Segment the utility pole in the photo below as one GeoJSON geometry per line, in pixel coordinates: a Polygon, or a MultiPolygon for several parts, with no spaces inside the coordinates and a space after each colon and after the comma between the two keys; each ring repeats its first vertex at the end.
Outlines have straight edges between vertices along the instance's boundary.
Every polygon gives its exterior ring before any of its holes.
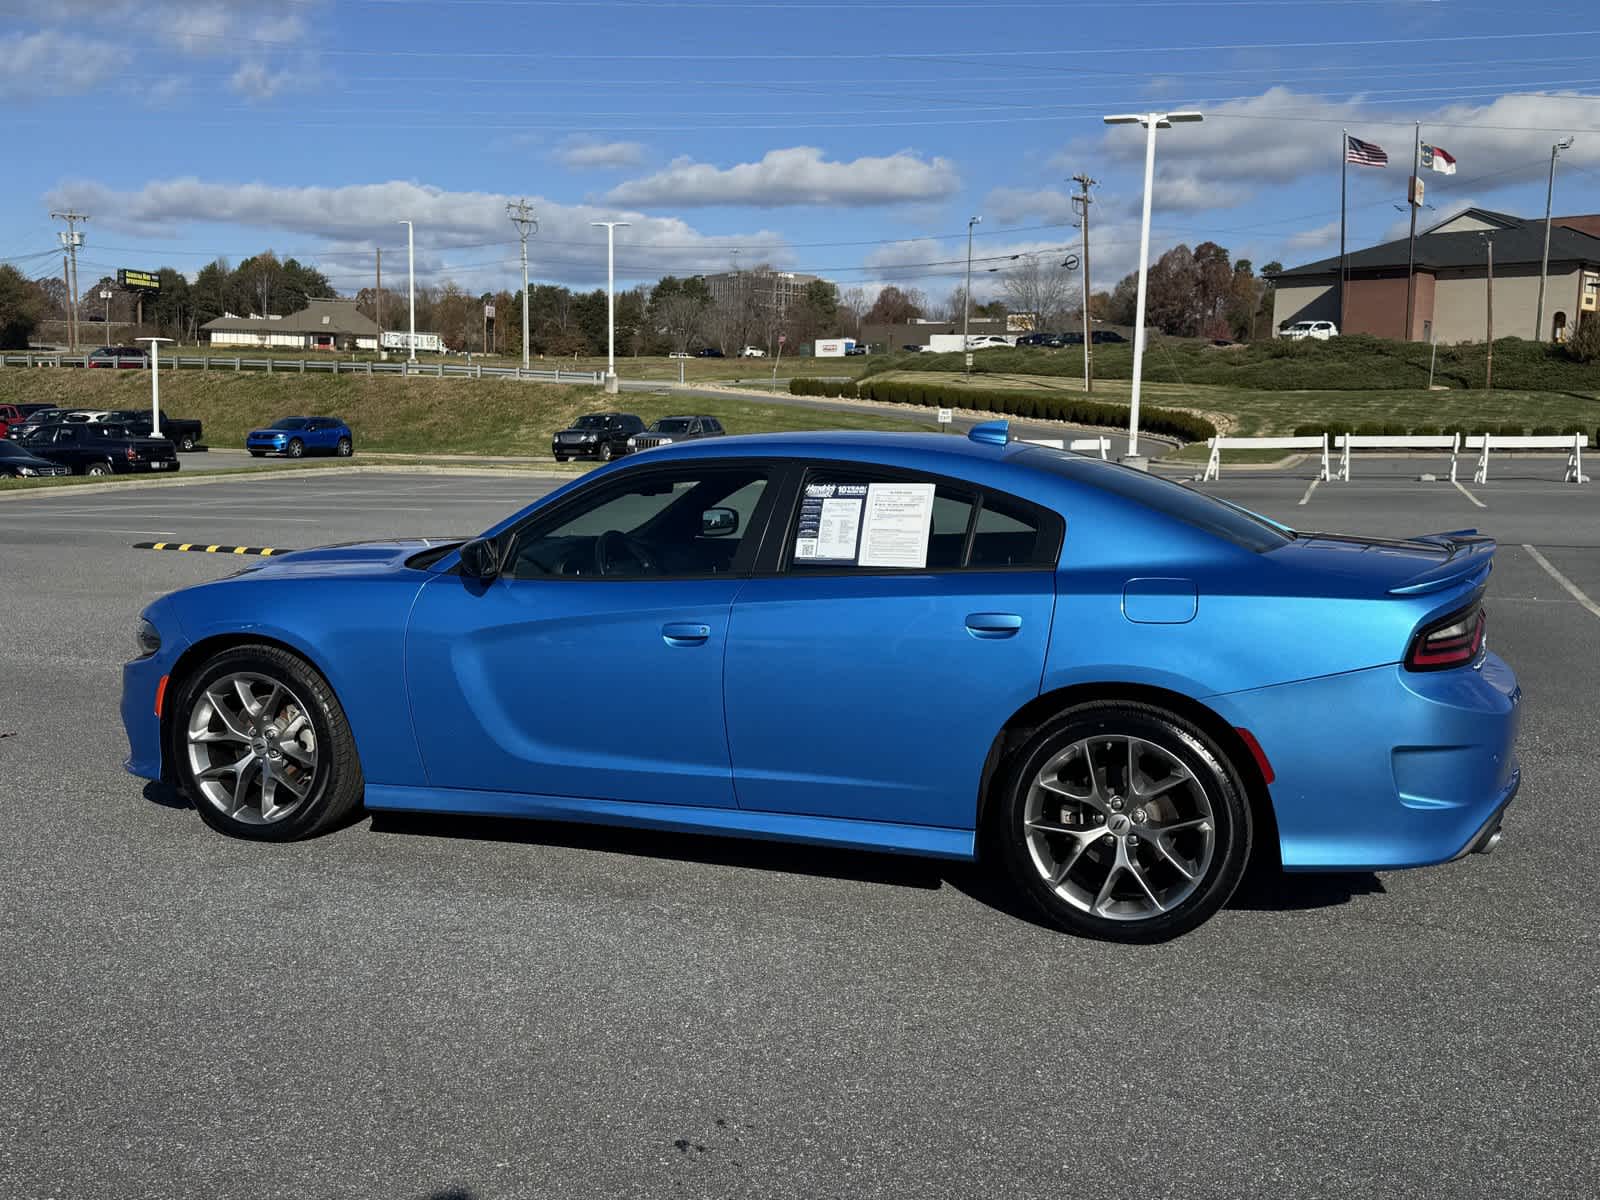
{"type": "Polygon", "coordinates": [[[1486,391],[1492,391],[1492,373],[1494,333],[1493,328],[1493,289],[1494,275],[1493,252],[1493,235],[1486,232],[1483,236],[1486,245],[1487,265],[1486,313],[1487,325],[1486,391]]]}
{"type": "Polygon", "coordinates": [[[414,229],[413,222],[409,220],[397,221],[408,226],[409,326],[408,360],[414,363],[416,359],[414,248],[414,229]]]}
{"type": "Polygon", "coordinates": [[[79,340],[78,317],[78,279],[76,251],[83,241],[83,234],[75,228],[79,222],[88,222],[89,216],[71,211],[62,212],[54,211],[50,214],[52,219],[61,220],[67,224],[67,230],[58,234],[59,241],[70,257],[70,272],[67,281],[70,308],[69,317],[69,348],[76,352],[79,340]]]}
{"type": "Polygon", "coordinates": [[[507,214],[518,231],[521,248],[522,288],[522,367],[526,369],[530,366],[529,329],[529,282],[527,244],[530,233],[538,233],[538,222],[526,200],[521,198],[516,204],[507,203],[507,214]]]}
{"type": "Polygon", "coordinates": [[[1072,198],[1073,203],[1080,209],[1083,248],[1082,253],[1082,296],[1084,387],[1086,393],[1092,393],[1092,332],[1090,308],[1089,207],[1092,202],[1088,189],[1097,182],[1081,172],[1072,179],[1080,185],[1080,195],[1072,198]]]}
{"type": "Polygon", "coordinates": [[[383,321],[383,296],[381,278],[381,247],[377,247],[376,252],[375,308],[376,314],[376,320],[381,332],[383,321]]]}
{"type": "Polygon", "coordinates": [[[1538,294],[1536,322],[1534,334],[1534,341],[1543,341],[1544,312],[1551,233],[1554,171],[1559,151],[1571,148],[1575,139],[1569,135],[1552,145],[1549,172],[1543,248],[1538,294]]]}

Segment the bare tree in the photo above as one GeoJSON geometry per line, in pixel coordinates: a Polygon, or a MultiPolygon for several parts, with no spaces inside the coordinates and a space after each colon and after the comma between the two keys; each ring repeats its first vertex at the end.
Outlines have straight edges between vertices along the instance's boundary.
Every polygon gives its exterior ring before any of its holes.
{"type": "Polygon", "coordinates": [[[1003,280],[1003,293],[1011,312],[1033,316],[1036,330],[1048,330],[1064,315],[1076,300],[1076,288],[1070,273],[1055,256],[1032,255],[1026,258],[1005,273],[1003,280]]]}
{"type": "Polygon", "coordinates": [[[858,333],[863,318],[870,306],[864,288],[855,286],[845,290],[840,296],[839,305],[844,318],[848,323],[847,333],[858,333]]]}

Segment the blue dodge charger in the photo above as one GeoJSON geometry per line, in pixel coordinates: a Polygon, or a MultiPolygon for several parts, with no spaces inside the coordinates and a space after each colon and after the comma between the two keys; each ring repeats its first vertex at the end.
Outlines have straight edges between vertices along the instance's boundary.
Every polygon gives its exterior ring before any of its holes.
{"type": "Polygon", "coordinates": [[[220,832],[276,842],[313,835],[366,808],[525,816],[991,860],[1059,927],[1126,942],[1167,938],[1198,925],[1227,900],[1253,858],[1273,857],[1289,870],[1393,869],[1437,863],[1492,846],[1520,780],[1515,748],[1520,692],[1510,667],[1486,649],[1483,598],[1496,543],[1468,531],[1389,540],[1297,532],[1179,485],[1119,466],[1010,440],[1001,422],[959,439],[918,434],[790,434],[690,442],[587,474],[469,542],[390,542],[300,551],[157,601],[144,612],[122,696],[133,774],[173,782],[220,832]]]}

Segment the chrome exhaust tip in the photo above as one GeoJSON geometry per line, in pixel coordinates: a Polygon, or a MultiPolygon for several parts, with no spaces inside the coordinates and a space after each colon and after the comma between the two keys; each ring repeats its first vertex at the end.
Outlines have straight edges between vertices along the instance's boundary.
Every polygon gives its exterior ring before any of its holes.
{"type": "Polygon", "coordinates": [[[1501,841],[1503,836],[1503,830],[1498,826],[1477,846],[1477,853],[1484,854],[1491,854],[1501,841]]]}

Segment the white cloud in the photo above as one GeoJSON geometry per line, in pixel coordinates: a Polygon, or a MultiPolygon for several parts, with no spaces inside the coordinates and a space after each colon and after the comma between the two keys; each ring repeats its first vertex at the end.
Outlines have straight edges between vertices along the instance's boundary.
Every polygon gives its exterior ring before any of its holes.
{"type": "Polygon", "coordinates": [[[991,190],[983,202],[983,213],[1001,224],[1012,224],[1035,220],[1046,223],[1071,222],[1077,219],[1069,194],[1053,189],[1030,189],[1003,187],[991,190]]]}
{"type": "Polygon", "coordinates": [[[253,104],[270,100],[281,91],[297,82],[298,76],[290,69],[274,69],[258,61],[242,63],[229,79],[229,87],[253,104]]]}
{"type": "Polygon", "coordinates": [[[850,207],[921,202],[948,197],[960,188],[960,178],[952,162],[943,158],[925,159],[908,150],[884,157],[864,157],[849,161],[826,161],[819,148],[802,146],[770,151],[759,161],[721,168],[684,157],[675,160],[663,171],[619,185],[605,197],[615,203],[652,207],[730,205],[764,207],[799,206],[833,206],[850,207]]]}
{"type": "Polygon", "coordinates": [[[29,34],[0,37],[0,98],[20,102],[48,97],[82,93],[109,79],[129,58],[127,50],[109,43],[50,30],[29,34]]]}
{"type": "Polygon", "coordinates": [[[552,153],[552,157],[563,166],[573,171],[624,168],[638,165],[644,160],[645,148],[641,143],[630,141],[603,142],[588,138],[579,137],[570,139],[552,153]]]}
{"type": "Polygon", "coordinates": [[[1298,232],[1288,238],[1285,244],[1288,249],[1298,252],[1305,252],[1322,248],[1335,244],[1339,233],[1340,223],[1336,220],[1324,225],[1298,232]]]}
{"type": "MultiPolygon", "coordinates": [[[[199,225],[224,225],[315,240],[327,262],[343,267],[341,284],[350,264],[377,246],[404,246],[404,230],[395,227],[402,218],[415,221],[419,276],[501,287],[519,273],[515,235],[505,205],[518,197],[489,192],[449,191],[408,180],[334,187],[289,186],[179,178],[148,183],[137,190],[120,191],[91,180],[60,184],[45,199],[52,206],[79,206],[96,214],[99,225],[141,236],[171,237],[199,225]]],[[[633,224],[617,236],[618,276],[625,280],[649,280],[670,272],[680,274],[725,269],[734,248],[743,249],[745,259],[785,265],[794,260],[782,237],[768,230],[708,237],[681,220],[582,204],[566,205],[530,197],[541,227],[528,243],[534,277],[591,286],[605,281],[605,233],[590,227],[589,221],[622,217],[633,224]]],[[[322,261],[316,253],[302,256],[322,261]]]]}

